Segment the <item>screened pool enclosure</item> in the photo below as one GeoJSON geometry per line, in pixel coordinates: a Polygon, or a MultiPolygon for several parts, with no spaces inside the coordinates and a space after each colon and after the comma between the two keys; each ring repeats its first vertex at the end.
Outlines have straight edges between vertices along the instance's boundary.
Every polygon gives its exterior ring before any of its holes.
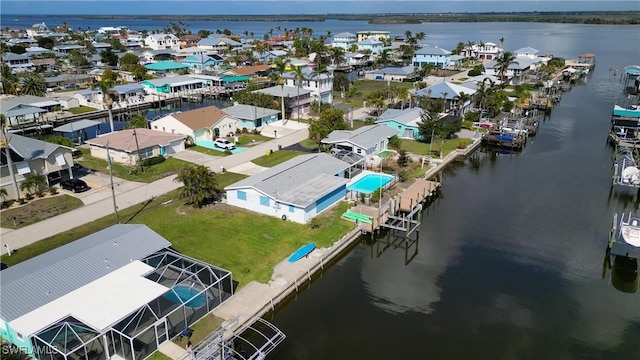
{"type": "MultiPolygon", "coordinates": [[[[166,292],[116,322],[106,329],[93,329],[78,319],[72,317],[68,317],[41,331],[32,337],[36,357],[43,360],[105,360],[117,355],[125,359],[141,360],[147,357],[156,350],[160,344],[175,337],[209,312],[231,297],[233,293],[232,277],[230,272],[196,260],[170,250],[162,250],[143,259],[140,261],[155,269],[143,277],[167,288],[166,292]]],[[[94,311],[108,313],[109,308],[94,311]]]]}

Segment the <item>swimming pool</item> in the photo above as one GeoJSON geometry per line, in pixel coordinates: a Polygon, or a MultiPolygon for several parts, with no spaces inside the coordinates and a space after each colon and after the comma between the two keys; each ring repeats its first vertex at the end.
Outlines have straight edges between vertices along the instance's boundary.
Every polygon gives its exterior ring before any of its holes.
{"type": "Polygon", "coordinates": [[[393,179],[393,177],[389,175],[385,175],[372,173],[366,175],[357,181],[353,184],[348,186],[347,189],[351,191],[355,191],[363,193],[368,194],[372,193],[379,188],[385,185],[393,179]]]}
{"type": "Polygon", "coordinates": [[[178,285],[173,288],[174,291],[170,291],[164,296],[171,301],[178,304],[185,302],[185,307],[194,308],[200,308],[206,304],[206,297],[205,293],[198,294],[200,291],[200,289],[196,287],[192,287],[188,285],[178,285]]]}
{"type": "MultiPolygon", "coordinates": [[[[216,150],[221,152],[225,152],[225,149],[215,147],[214,142],[211,140],[198,140],[197,142],[196,140],[196,145],[204,147],[209,149],[216,150]]],[[[246,150],[246,148],[244,147],[236,147],[235,149],[231,150],[231,153],[234,154],[246,150]]]]}

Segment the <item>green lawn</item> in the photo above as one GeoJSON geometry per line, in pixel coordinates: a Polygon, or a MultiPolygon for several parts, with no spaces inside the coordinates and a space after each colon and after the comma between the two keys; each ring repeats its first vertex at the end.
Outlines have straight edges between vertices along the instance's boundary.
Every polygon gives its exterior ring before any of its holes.
{"type": "Polygon", "coordinates": [[[305,139],[299,143],[299,145],[306,149],[312,150],[314,151],[318,151],[318,144],[314,141],[310,139],[305,139]]]}
{"type": "MultiPolygon", "coordinates": [[[[113,165],[113,175],[117,177],[131,181],[149,183],[174,174],[177,174],[182,168],[190,163],[174,158],[169,157],[164,162],[148,167],[144,167],[144,172],[141,172],[139,168],[132,173],[131,168],[115,163],[113,165]]],[[[82,153],[82,158],[77,161],[85,167],[96,171],[109,174],[108,165],[106,160],[95,158],[90,155],[90,150],[86,148],[79,148],[82,153]]]]}
{"type": "Polygon", "coordinates": [[[432,145],[422,142],[414,140],[400,139],[401,144],[401,148],[411,153],[422,155],[427,155],[431,149],[432,156],[439,157],[440,151],[443,151],[443,156],[445,156],[457,148],[464,148],[473,142],[469,139],[463,138],[458,138],[454,139],[448,139],[443,142],[439,140],[435,140],[432,145]]]}
{"type": "MultiPolygon", "coordinates": [[[[364,80],[357,80],[355,84],[358,94],[348,99],[342,99],[340,91],[334,91],[334,98],[337,102],[345,104],[346,106],[359,107],[363,107],[363,102],[369,93],[379,90],[386,90],[388,85],[386,81],[364,80]]],[[[391,82],[390,85],[399,88],[404,88],[413,89],[413,83],[395,82],[391,82]]]]}
{"type": "Polygon", "coordinates": [[[235,144],[238,146],[250,146],[254,144],[254,143],[258,143],[272,140],[272,138],[265,136],[257,134],[244,134],[240,136],[239,135],[238,142],[235,144]]]}
{"type": "Polygon", "coordinates": [[[214,156],[226,156],[225,152],[207,148],[202,146],[194,145],[196,146],[192,146],[188,147],[188,150],[190,150],[214,156]]]}
{"type": "Polygon", "coordinates": [[[257,165],[267,167],[272,167],[300,155],[305,154],[304,152],[296,151],[284,150],[280,150],[274,152],[270,154],[268,153],[260,157],[253,160],[252,162],[257,165]]]}
{"type": "Polygon", "coordinates": [[[74,114],[79,114],[91,112],[98,110],[96,109],[91,107],[85,106],[81,106],[77,108],[73,108],[66,110],[74,114]]]}
{"type": "MultiPolygon", "coordinates": [[[[327,247],[353,229],[355,224],[341,219],[341,215],[348,207],[348,203],[341,203],[333,209],[318,216],[314,223],[320,225],[316,228],[246,211],[223,204],[219,204],[197,209],[187,205],[177,197],[178,191],[176,190],[147,202],[118,212],[122,223],[136,223],[145,224],[172,243],[172,247],[184,254],[232,271],[234,279],[242,286],[254,280],[265,283],[270,280],[275,265],[285,259],[298,248],[307,243],[314,242],[320,247],[327,247]]],[[[107,216],[100,219],[38,242],[15,251],[12,256],[1,256],[0,260],[10,266],[110,226],[114,223],[114,216],[107,216]]],[[[220,183],[224,186],[228,179],[221,178],[220,183]]]]}
{"type": "Polygon", "coordinates": [[[83,202],[79,199],[69,195],[59,195],[42,199],[36,198],[24,205],[19,207],[2,210],[1,215],[1,219],[2,227],[14,229],[26,226],[43,220],[72,210],[79,207],[83,206],[83,202]],[[15,216],[16,222],[15,227],[13,220],[15,216]]]}

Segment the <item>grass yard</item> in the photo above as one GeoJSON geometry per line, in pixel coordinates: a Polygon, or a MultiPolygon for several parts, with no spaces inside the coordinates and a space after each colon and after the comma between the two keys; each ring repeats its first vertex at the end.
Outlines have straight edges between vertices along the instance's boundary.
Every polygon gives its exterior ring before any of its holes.
{"type": "Polygon", "coordinates": [[[194,345],[197,344],[203,340],[213,332],[221,327],[224,319],[217,317],[211,313],[209,313],[204,317],[197,321],[196,323],[189,326],[193,333],[190,339],[183,337],[182,338],[178,337],[174,338],[173,342],[178,345],[185,349],[187,348],[187,342],[190,340],[194,345]]]}
{"type": "Polygon", "coordinates": [[[310,139],[306,139],[298,143],[301,146],[306,149],[312,150],[314,151],[318,151],[318,144],[314,141],[310,139]]]}
{"type": "Polygon", "coordinates": [[[255,143],[259,143],[267,141],[272,140],[272,138],[257,134],[244,134],[240,136],[239,135],[238,142],[235,144],[238,146],[250,146],[255,143]]]}
{"type": "Polygon", "coordinates": [[[271,154],[267,154],[253,160],[252,162],[257,165],[267,167],[272,167],[300,155],[305,154],[304,152],[287,150],[278,150],[271,154]]]}
{"type": "Polygon", "coordinates": [[[146,359],[149,360],[171,360],[171,357],[165,355],[159,351],[155,351],[146,359]]]}
{"type": "Polygon", "coordinates": [[[401,148],[411,153],[421,155],[427,155],[430,149],[433,157],[439,157],[441,150],[445,156],[457,148],[464,148],[472,143],[472,139],[460,138],[455,139],[448,139],[443,142],[439,140],[435,140],[431,146],[431,144],[413,140],[400,139],[401,144],[401,148]]]}
{"type": "MultiPolygon", "coordinates": [[[[239,209],[223,204],[219,204],[197,209],[187,205],[179,198],[176,190],[145,203],[118,212],[122,223],[138,223],[145,224],[172,243],[172,247],[184,254],[232,271],[234,279],[242,286],[254,280],[265,283],[270,280],[275,266],[304,244],[314,242],[320,247],[329,246],[353,228],[355,224],[341,219],[341,215],[348,207],[348,203],[341,203],[333,209],[320,214],[314,222],[320,226],[315,228],[239,209]]],[[[3,255],[0,260],[10,266],[111,226],[115,218],[111,215],[19,249],[10,256],[3,255]]],[[[220,187],[230,184],[235,176],[220,174],[220,187]]]]}
{"type": "Polygon", "coordinates": [[[226,156],[225,152],[211,149],[204,147],[196,145],[195,146],[191,146],[186,149],[213,156],[226,156]]]}
{"type": "MultiPolygon", "coordinates": [[[[354,85],[357,89],[357,94],[348,99],[341,99],[341,95],[339,91],[334,91],[334,98],[336,101],[352,107],[363,107],[363,102],[368,94],[378,90],[383,90],[387,89],[387,81],[363,80],[357,80],[354,85]]],[[[390,86],[401,88],[413,89],[413,83],[396,82],[391,82],[390,86]]]]}
{"type": "Polygon", "coordinates": [[[83,106],[81,106],[77,108],[73,108],[66,110],[74,114],[81,114],[96,111],[97,109],[91,107],[85,106],[81,105],[83,106]]]}
{"type": "Polygon", "coordinates": [[[26,226],[43,220],[72,210],[79,207],[83,206],[83,202],[79,199],[69,195],[61,195],[54,196],[40,199],[36,198],[24,205],[19,207],[2,210],[1,215],[1,219],[2,227],[14,229],[26,226]],[[16,226],[14,226],[14,216],[16,219],[16,226]]]}
{"type": "MultiPolygon", "coordinates": [[[[132,174],[130,168],[116,163],[113,164],[113,175],[117,177],[131,181],[149,183],[174,174],[177,174],[182,168],[190,163],[174,158],[169,157],[163,162],[149,167],[145,167],[143,172],[138,171],[132,174]]],[[[96,171],[108,174],[109,173],[107,160],[95,158],[90,155],[90,150],[86,148],[80,148],[83,157],[77,161],[86,168],[96,171]]]]}

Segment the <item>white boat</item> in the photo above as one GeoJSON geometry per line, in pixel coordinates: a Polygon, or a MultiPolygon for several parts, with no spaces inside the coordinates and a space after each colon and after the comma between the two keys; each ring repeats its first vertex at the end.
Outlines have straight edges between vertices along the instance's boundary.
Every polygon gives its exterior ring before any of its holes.
{"type": "Polygon", "coordinates": [[[640,217],[635,216],[630,212],[626,218],[624,214],[621,218],[619,229],[619,238],[621,238],[628,244],[635,247],[640,247],[640,217]]]}

